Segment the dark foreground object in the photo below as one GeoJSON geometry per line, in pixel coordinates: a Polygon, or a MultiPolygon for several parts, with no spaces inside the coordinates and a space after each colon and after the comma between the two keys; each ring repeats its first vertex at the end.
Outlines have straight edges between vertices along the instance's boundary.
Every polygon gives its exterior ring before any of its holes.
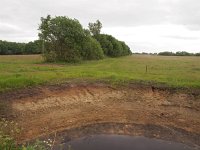
{"type": "Polygon", "coordinates": [[[62,147],[63,149],[76,150],[124,150],[194,150],[194,149],[186,145],[179,143],[161,140],[156,139],[152,139],[144,137],[135,136],[115,135],[92,135],[94,136],[89,136],[81,138],[68,142],[64,143],[61,145],[56,146],[55,149],[58,150],[62,147]]]}

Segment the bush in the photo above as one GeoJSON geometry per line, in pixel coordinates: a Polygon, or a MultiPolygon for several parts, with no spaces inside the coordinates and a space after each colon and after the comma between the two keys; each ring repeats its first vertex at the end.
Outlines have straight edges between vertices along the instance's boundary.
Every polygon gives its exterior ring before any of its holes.
{"type": "Polygon", "coordinates": [[[97,59],[95,60],[102,59],[104,56],[104,54],[100,44],[97,40],[91,37],[88,37],[87,42],[86,40],[83,46],[83,48],[82,55],[85,60],[93,60],[97,59]]]}
{"type": "Polygon", "coordinates": [[[108,40],[112,43],[113,47],[113,49],[108,52],[109,56],[116,57],[122,56],[123,47],[122,46],[120,42],[116,39],[110,35],[108,36],[108,40]]]}
{"type": "Polygon", "coordinates": [[[43,58],[44,58],[46,62],[55,62],[56,60],[56,56],[57,58],[55,51],[51,51],[43,53],[43,58]]]}
{"type": "Polygon", "coordinates": [[[100,35],[95,35],[94,38],[96,38],[99,43],[100,43],[105,55],[112,57],[117,57],[122,56],[129,55],[131,54],[131,50],[130,49],[125,43],[126,42],[118,41],[117,39],[110,35],[102,34],[98,34],[100,35]]]}
{"type": "Polygon", "coordinates": [[[113,46],[111,42],[111,40],[110,42],[107,38],[108,36],[104,34],[98,34],[100,35],[95,35],[94,37],[100,44],[102,48],[105,55],[109,56],[108,52],[109,53],[110,50],[111,52],[113,50],[113,46]]]}
{"type": "Polygon", "coordinates": [[[128,45],[126,45],[126,43],[122,41],[120,41],[123,49],[122,54],[123,56],[127,55],[131,55],[132,53],[128,45]]]}

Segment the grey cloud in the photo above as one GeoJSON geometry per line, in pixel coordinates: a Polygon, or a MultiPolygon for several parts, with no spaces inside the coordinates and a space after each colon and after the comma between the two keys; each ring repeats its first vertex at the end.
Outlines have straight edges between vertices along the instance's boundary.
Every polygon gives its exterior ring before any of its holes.
{"type": "MultiPolygon", "coordinates": [[[[37,38],[37,32],[38,26],[40,22],[40,17],[44,17],[48,14],[55,16],[63,15],[80,20],[81,24],[85,27],[87,27],[88,22],[92,22],[98,19],[102,22],[104,27],[127,27],[144,26],[164,24],[169,24],[182,25],[186,27],[191,30],[200,30],[200,0],[106,0],[108,1],[100,0],[0,0],[1,7],[0,12],[0,39],[8,37],[14,40],[18,37],[21,39],[30,39],[37,38]]],[[[170,36],[165,38],[179,39],[192,40],[196,40],[196,37],[192,37],[170,36]]],[[[146,47],[152,48],[155,45],[147,45],[146,47]]],[[[140,44],[144,46],[144,43],[140,44]]]]}
{"type": "Polygon", "coordinates": [[[3,34],[14,34],[19,32],[22,30],[20,28],[11,24],[1,23],[0,24],[0,33],[3,34]]]}
{"type": "Polygon", "coordinates": [[[154,24],[169,23],[182,24],[187,26],[192,29],[192,28],[196,29],[200,28],[200,0],[110,0],[108,1],[96,0],[36,0],[1,0],[5,7],[0,10],[1,22],[5,21],[22,24],[26,27],[36,27],[40,21],[40,17],[45,16],[48,14],[55,15],[65,15],[70,17],[79,19],[82,23],[86,26],[89,21],[93,21],[99,18],[103,22],[105,26],[133,26],[154,24]]]}
{"type": "Polygon", "coordinates": [[[200,1],[198,0],[178,0],[178,2],[172,5],[170,13],[169,21],[176,24],[179,24],[187,26],[189,29],[194,30],[200,30],[200,8],[200,1]]]}
{"type": "Polygon", "coordinates": [[[161,37],[168,38],[176,39],[185,40],[199,40],[200,38],[200,37],[190,37],[184,36],[180,36],[176,35],[178,36],[163,36],[161,37]]]}

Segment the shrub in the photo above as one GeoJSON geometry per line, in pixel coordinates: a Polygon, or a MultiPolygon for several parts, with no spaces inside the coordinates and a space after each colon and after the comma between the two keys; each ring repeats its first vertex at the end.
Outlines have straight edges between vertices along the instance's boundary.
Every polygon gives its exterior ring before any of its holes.
{"type": "Polygon", "coordinates": [[[128,45],[126,45],[126,43],[122,41],[120,41],[123,49],[122,54],[123,56],[127,55],[131,55],[132,53],[128,45]]]}
{"type": "Polygon", "coordinates": [[[55,51],[51,51],[43,53],[43,58],[44,56],[45,61],[50,62],[55,62],[56,60],[56,56],[57,58],[55,51]]]}
{"type": "Polygon", "coordinates": [[[96,38],[99,43],[100,43],[105,55],[112,57],[117,57],[122,56],[129,55],[131,54],[131,50],[130,49],[125,43],[125,42],[120,41],[113,37],[114,36],[103,34],[98,34],[100,35],[95,35],[94,38],[96,38]]]}
{"type": "Polygon", "coordinates": [[[107,38],[107,35],[103,34],[98,34],[100,35],[95,35],[94,37],[100,44],[102,48],[105,55],[109,56],[108,52],[109,53],[110,50],[111,52],[113,50],[113,46],[111,42],[111,40],[110,42],[107,38]]]}
{"type": "Polygon", "coordinates": [[[88,37],[88,38],[85,42],[83,46],[83,49],[82,54],[85,60],[93,60],[97,59],[95,60],[102,59],[104,56],[104,54],[100,44],[97,40],[91,37],[88,37]]]}

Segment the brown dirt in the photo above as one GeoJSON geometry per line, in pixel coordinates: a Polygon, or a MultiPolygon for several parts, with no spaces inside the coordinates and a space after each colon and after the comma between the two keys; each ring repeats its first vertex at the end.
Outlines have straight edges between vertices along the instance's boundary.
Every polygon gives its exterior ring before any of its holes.
{"type": "MultiPolygon", "coordinates": [[[[10,111],[6,116],[18,122],[23,129],[23,131],[18,140],[21,141],[25,141],[37,138],[55,132],[60,132],[65,130],[76,129],[82,127],[87,127],[87,131],[93,129],[93,124],[97,129],[97,125],[104,124],[105,127],[103,132],[112,133],[111,130],[119,126],[122,128],[116,133],[121,133],[122,129],[126,135],[129,130],[129,134],[136,135],[141,134],[146,135],[147,132],[157,138],[164,136],[168,139],[175,139],[175,135],[179,136],[178,141],[200,145],[200,90],[190,90],[184,89],[180,90],[168,88],[161,88],[144,85],[138,85],[134,84],[121,87],[113,87],[109,85],[98,83],[94,84],[67,84],[51,86],[45,86],[7,93],[1,94],[0,97],[0,102],[3,100],[10,104],[10,111]],[[109,128],[105,124],[112,124],[109,128]]],[[[84,132],[85,135],[88,132],[84,132]]]]}

